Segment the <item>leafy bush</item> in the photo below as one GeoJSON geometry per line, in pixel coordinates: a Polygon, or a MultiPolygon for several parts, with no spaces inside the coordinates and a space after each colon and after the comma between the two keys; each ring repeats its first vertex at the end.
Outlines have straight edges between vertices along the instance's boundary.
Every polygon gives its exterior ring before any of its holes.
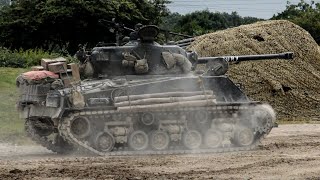
{"type": "Polygon", "coordinates": [[[181,15],[177,13],[172,13],[167,16],[162,18],[163,23],[161,25],[162,28],[167,29],[171,31],[178,32],[183,34],[187,34],[192,36],[196,36],[232,27],[236,27],[244,24],[248,24],[263,20],[258,18],[252,17],[242,17],[236,12],[229,13],[211,12],[208,10],[204,10],[200,11],[196,11],[185,15],[181,15]]]}
{"type": "Polygon", "coordinates": [[[273,16],[272,19],[285,19],[290,21],[300,26],[306,30],[311,34],[318,44],[320,44],[320,20],[319,22],[320,16],[320,3],[316,3],[314,0],[309,3],[303,0],[300,0],[300,2],[296,4],[292,4],[289,2],[287,2],[286,10],[273,16]]]}
{"type": "Polygon", "coordinates": [[[4,48],[0,48],[0,67],[9,67],[20,68],[24,68],[32,66],[39,65],[42,58],[55,58],[60,56],[59,54],[55,53],[50,53],[45,51],[41,49],[37,49],[23,50],[22,49],[18,50],[11,51],[11,50],[4,48]]]}
{"type": "Polygon", "coordinates": [[[3,67],[13,67],[17,68],[18,67],[25,67],[25,63],[17,54],[13,53],[9,50],[5,48],[0,48],[0,66],[3,67]]]}
{"type": "Polygon", "coordinates": [[[69,53],[75,53],[78,49],[78,44],[83,44],[88,43],[89,46],[93,46],[102,41],[107,43],[114,42],[114,34],[108,30],[113,24],[101,23],[100,19],[110,20],[113,18],[129,27],[133,28],[135,24],[139,23],[148,24],[158,24],[163,16],[167,14],[168,10],[165,5],[170,2],[167,0],[99,0],[95,1],[91,0],[12,0],[11,5],[0,8],[0,46],[9,47],[13,49],[20,49],[18,48],[28,49],[41,48],[47,50],[52,50],[51,47],[62,49],[66,46],[69,53]]]}

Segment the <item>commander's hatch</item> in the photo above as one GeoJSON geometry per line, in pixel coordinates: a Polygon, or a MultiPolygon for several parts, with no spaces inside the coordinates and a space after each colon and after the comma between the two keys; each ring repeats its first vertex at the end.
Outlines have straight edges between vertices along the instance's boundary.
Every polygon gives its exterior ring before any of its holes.
{"type": "Polygon", "coordinates": [[[153,43],[158,35],[160,30],[159,29],[157,26],[153,25],[147,25],[149,26],[145,26],[141,28],[138,32],[138,36],[139,36],[142,43],[153,43]]]}

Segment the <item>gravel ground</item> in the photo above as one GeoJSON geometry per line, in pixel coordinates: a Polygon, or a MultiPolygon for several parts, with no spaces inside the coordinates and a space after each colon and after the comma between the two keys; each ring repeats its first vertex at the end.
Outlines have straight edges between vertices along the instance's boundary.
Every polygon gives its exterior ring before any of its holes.
{"type": "Polygon", "coordinates": [[[320,124],[301,124],[297,125],[281,125],[273,130],[255,151],[210,154],[200,155],[177,155],[163,156],[165,155],[114,157],[98,157],[74,155],[64,156],[57,155],[39,146],[19,146],[7,144],[0,144],[0,179],[138,179],[227,179],[319,179],[320,175],[320,124]]]}

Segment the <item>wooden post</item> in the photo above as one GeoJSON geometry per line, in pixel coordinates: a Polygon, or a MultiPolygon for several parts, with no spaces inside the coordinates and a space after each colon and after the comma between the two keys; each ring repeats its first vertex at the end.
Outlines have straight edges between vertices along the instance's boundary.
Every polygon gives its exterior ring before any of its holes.
{"type": "Polygon", "coordinates": [[[212,106],[216,104],[216,100],[214,99],[211,99],[207,100],[189,101],[177,102],[160,104],[142,105],[130,106],[118,107],[117,110],[122,112],[135,111],[142,111],[155,110],[163,108],[169,108],[186,107],[190,107],[194,106],[201,107],[208,106],[212,106]]]}
{"type": "Polygon", "coordinates": [[[197,96],[181,97],[173,97],[155,98],[142,99],[130,101],[124,101],[113,104],[115,105],[115,107],[133,106],[138,105],[149,105],[153,104],[170,103],[188,101],[192,101],[205,100],[214,99],[214,96],[212,95],[195,95],[197,96]]]}
{"type": "Polygon", "coordinates": [[[71,68],[72,72],[73,81],[76,82],[80,81],[82,79],[80,79],[79,64],[75,63],[71,63],[67,65],[71,68]]]}
{"type": "Polygon", "coordinates": [[[162,93],[144,94],[136,95],[122,96],[116,97],[114,98],[114,102],[118,103],[119,102],[126,101],[130,101],[142,99],[155,98],[172,97],[180,97],[187,96],[204,95],[213,95],[213,91],[192,91],[190,92],[168,92],[162,93]]]}

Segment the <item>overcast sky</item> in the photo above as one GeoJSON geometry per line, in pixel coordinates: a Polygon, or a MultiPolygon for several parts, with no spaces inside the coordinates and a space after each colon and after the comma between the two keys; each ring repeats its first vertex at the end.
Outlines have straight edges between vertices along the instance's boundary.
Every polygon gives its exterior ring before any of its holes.
{"type": "MultiPolygon", "coordinates": [[[[282,12],[286,8],[287,0],[170,0],[173,2],[167,6],[171,12],[177,12],[183,14],[189,13],[197,10],[201,10],[208,9],[213,12],[217,11],[222,12],[226,12],[230,13],[235,10],[241,16],[249,16],[267,19],[271,18],[275,14],[282,12]]],[[[301,0],[288,0],[293,4],[297,4],[301,0]]],[[[316,2],[320,2],[320,0],[313,0],[316,2]]],[[[306,2],[310,2],[310,0],[305,0],[306,2]]]]}

